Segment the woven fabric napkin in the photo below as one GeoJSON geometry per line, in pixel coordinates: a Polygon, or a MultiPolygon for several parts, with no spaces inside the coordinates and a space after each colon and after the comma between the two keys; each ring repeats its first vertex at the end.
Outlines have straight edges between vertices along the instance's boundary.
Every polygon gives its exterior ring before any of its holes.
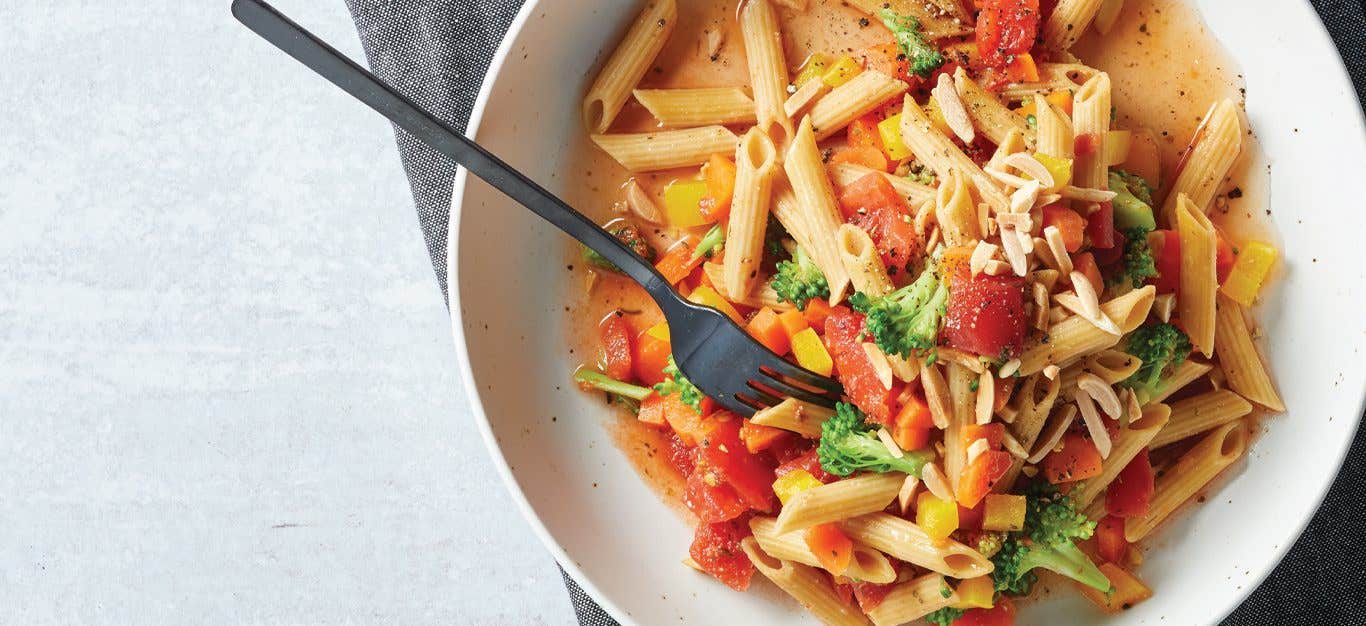
{"type": "MultiPolygon", "coordinates": [[[[465,129],[477,94],[494,53],[523,0],[347,0],[372,71],[457,128],[465,129]]],[[[1276,570],[1225,623],[1240,626],[1366,624],[1366,605],[1360,587],[1366,577],[1366,518],[1359,510],[1366,493],[1366,437],[1358,433],[1343,471],[1303,536],[1276,570]]],[[[400,130],[396,138],[442,295],[447,292],[446,259],[447,220],[456,165],[400,130]]],[[[1360,0],[1314,0],[1314,4],[1343,55],[1354,80],[1359,98],[1366,100],[1366,22],[1360,0]]],[[[612,626],[617,624],[567,576],[563,577],[580,624],[587,626],[612,626]]],[[[1268,494],[1267,507],[1273,507],[1272,494],[1268,494]]]]}

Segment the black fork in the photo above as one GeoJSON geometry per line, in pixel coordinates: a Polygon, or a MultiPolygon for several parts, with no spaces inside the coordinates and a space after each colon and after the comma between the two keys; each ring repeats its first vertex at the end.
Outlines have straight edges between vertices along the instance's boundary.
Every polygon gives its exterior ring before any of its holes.
{"type": "Polygon", "coordinates": [[[617,265],[624,273],[640,284],[663,310],[670,329],[674,359],[685,376],[704,393],[728,409],[748,417],[758,409],[779,403],[783,395],[831,408],[843,392],[838,382],[787,362],[757,342],[726,315],[714,309],[688,302],[653,268],[618,239],[519,172],[410,101],[387,84],[261,0],[233,0],[232,11],[236,18],[254,32],[499,190],[617,265]]]}

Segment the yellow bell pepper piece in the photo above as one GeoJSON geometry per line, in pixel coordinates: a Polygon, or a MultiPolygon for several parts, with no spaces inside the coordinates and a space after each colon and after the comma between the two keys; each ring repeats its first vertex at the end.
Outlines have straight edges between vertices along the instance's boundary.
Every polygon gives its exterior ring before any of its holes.
{"type": "Polygon", "coordinates": [[[902,140],[900,130],[902,115],[898,113],[880,122],[877,127],[886,154],[890,161],[899,161],[911,157],[912,153],[902,140]]]}
{"type": "Polygon", "coordinates": [[[860,65],[851,56],[843,56],[831,66],[822,76],[824,83],[832,88],[841,86],[862,72],[860,65]]]}
{"type": "Polygon", "coordinates": [[[1220,290],[1226,296],[1244,306],[1252,305],[1278,255],[1277,250],[1269,244],[1258,241],[1250,241],[1241,247],[1233,267],[1220,290]]]}
{"type": "Polygon", "coordinates": [[[678,228],[689,228],[703,225],[710,222],[701,214],[700,201],[709,194],[705,181],[683,180],[675,180],[667,185],[664,191],[664,200],[669,220],[672,225],[678,228]]]}
{"type": "Polygon", "coordinates": [[[772,486],[774,492],[784,506],[796,493],[821,486],[821,482],[804,469],[797,469],[776,479],[772,486]]]}
{"type": "Polygon", "coordinates": [[[799,87],[810,81],[821,77],[826,73],[833,61],[830,56],[822,53],[815,53],[808,57],[799,70],[794,82],[795,85],[799,87]]]}
{"type": "Polygon", "coordinates": [[[1111,130],[1106,133],[1106,138],[1104,147],[1105,155],[1105,161],[1107,166],[1115,166],[1124,162],[1127,158],[1129,152],[1131,140],[1131,132],[1127,130],[1111,130]]]}
{"type": "Polygon", "coordinates": [[[668,342],[671,341],[671,337],[669,328],[666,322],[661,322],[646,330],[646,334],[662,341],[668,342]]]}
{"type": "Polygon", "coordinates": [[[1073,94],[1069,89],[1051,92],[1045,96],[1045,100],[1057,107],[1070,116],[1073,109],[1073,94]]]}
{"type": "Polygon", "coordinates": [[[1054,179],[1054,185],[1046,189],[1047,192],[1055,193],[1070,184],[1073,173],[1073,159],[1055,157],[1041,153],[1035,153],[1034,157],[1051,173],[1054,179]]]}
{"type": "Polygon", "coordinates": [[[716,309],[727,315],[738,324],[744,325],[743,318],[732,304],[711,287],[702,284],[692,291],[687,297],[689,301],[716,309]]]}
{"type": "Polygon", "coordinates": [[[958,528],[959,523],[957,503],[953,500],[943,500],[936,497],[930,492],[926,491],[921,493],[917,500],[916,524],[936,541],[942,541],[958,528]]]}
{"type": "Polygon", "coordinates": [[[990,574],[963,580],[955,590],[959,598],[958,602],[950,606],[956,609],[969,609],[976,608],[989,609],[993,607],[994,586],[990,574]]]}
{"type": "Polygon", "coordinates": [[[926,113],[934,126],[938,130],[947,137],[954,137],[956,136],[952,129],[947,123],[940,106],[936,99],[932,95],[927,102],[926,113]]]}
{"type": "Polygon", "coordinates": [[[793,352],[800,366],[823,376],[830,376],[833,370],[833,361],[818,335],[809,327],[791,336],[791,341],[793,352]]]}
{"type": "Polygon", "coordinates": [[[988,494],[985,498],[982,526],[984,530],[1001,531],[1018,531],[1023,529],[1026,509],[1026,497],[1019,495],[995,494],[988,494]]]}

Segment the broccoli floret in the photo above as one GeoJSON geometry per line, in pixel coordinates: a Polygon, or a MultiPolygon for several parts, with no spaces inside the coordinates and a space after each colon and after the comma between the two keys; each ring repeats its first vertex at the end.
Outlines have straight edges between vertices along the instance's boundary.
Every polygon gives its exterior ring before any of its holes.
{"type": "Polygon", "coordinates": [[[1096,525],[1083,513],[1077,511],[1071,499],[1058,493],[1052,486],[1045,483],[1035,483],[1027,494],[1026,516],[1024,530],[1010,533],[999,551],[991,559],[995,567],[992,573],[995,590],[1010,595],[1028,595],[1036,579],[1034,568],[1043,568],[1073,579],[1103,592],[1108,592],[1111,587],[1108,579],[1076,545],[1074,540],[1083,540],[1092,536],[1096,525]]]}
{"type": "Polygon", "coordinates": [[[909,357],[913,352],[927,350],[934,347],[941,320],[945,311],[949,292],[939,277],[936,265],[932,260],[915,282],[875,300],[862,293],[855,293],[849,299],[850,306],[867,316],[866,323],[878,347],[885,353],[909,357]]]}
{"type": "Polygon", "coordinates": [[[1107,282],[1116,285],[1128,282],[1135,288],[1142,287],[1148,278],[1158,276],[1151,250],[1147,242],[1148,230],[1141,227],[1136,227],[1124,230],[1125,239],[1124,250],[1119,268],[1119,272],[1109,277],[1107,282]]]}
{"type": "Polygon", "coordinates": [[[887,472],[898,471],[919,477],[922,467],[934,456],[930,450],[907,451],[901,458],[893,457],[887,446],[878,439],[864,422],[865,416],[856,406],[846,403],[837,403],[836,414],[822,424],[818,455],[822,467],[826,472],[840,476],[847,476],[857,471],[887,472]]]}
{"type": "Polygon", "coordinates": [[[690,260],[695,261],[701,257],[711,258],[715,252],[716,249],[724,244],[726,231],[720,224],[716,224],[705,234],[698,244],[690,260]]]}
{"type": "Polygon", "coordinates": [[[765,232],[765,245],[764,243],[765,254],[770,257],[778,257],[786,254],[782,241],[790,236],[781,223],[774,216],[770,214],[765,232]]]}
{"type": "Polygon", "coordinates": [[[917,162],[914,162],[909,165],[906,177],[910,180],[914,182],[929,186],[938,186],[938,180],[933,170],[917,162]]]}
{"type": "Polygon", "coordinates": [[[980,534],[977,539],[975,549],[985,557],[990,558],[999,552],[1002,548],[1004,543],[1005,537],[1004,533],[987,531],[980,534]]]}
{"type": "Polygon", "coordinates": [[[650,395],[652,389],[627,383],[611,378],[605,374],[588,368],[582,368],[573,375],[574,381],[582,386],[597,389],[606,393],[610,403],[619,404],[626,407],[634,413],[638,413],[640,402],[650,395]]]}
{"type": "Polygon", "coordinates": [[[796,247],[792,260],[779,262],[776,267],[776,273],[772,282],[772,287],[777,293],[780,300],[793,303],[799,310],[803,310],[810,299],[817,298],[825,298],[829,296],[829,287],[826,278],[820,269],[806,254],[801,248],[796,247]]]}
{"type": "Polygon", "coordinates": [[[921,33],[921,24],[915,17],[900,15],[888,8],[883,8],[879,13],[880,20],[893,34],[899,46],[909,62],[910,72],[926,79],[945,62],[945,58],[921,33]]]}
{"type": "Polygon", "coordinates": [[[965,610],[949,607],[944,607],[928,614],[924,618],[927,623],[939,626],[948,626],[956,621],[964,615],[965,610]]]}
{"type": "MultiPolygon", "coordinates": [[[[649,263],[654,263],[656,259],[656,252],[641,235],[639,230],[635,225],[628,222],[624,222],[619,225],[608,229],[608,232],[628,246],[634,252],[649,263]]],[[[597,252],[586,246],[582,246],[582,255],[585,261],[590,264],[605,270],[620,273],[620,268],[597,252]]]]}
{"type": "Polygon", "coordinates": [[[1149,231],[1156,228],[1153,208],[1152,189],[1148,183],[1139,177],[1120,170],[1112,170],[1108,176],[1109,189],[1118,195],[1111,201],[1116,225],[1122,229],[1142,228],[1149,231]]]}
{"type": "Polygon", "coordinates": [[[1192,345],[1187,335],[1174,325],[1165,323],[1140,326],[1130,334],[1126,351],[1141,360],[1142,364],[1136,372],[1118,384],[1134,390],[1142,403],[1160,392],[1163,386],[1163,377],[1187,358],[1192,349],[1192,345]]]}
{"type": "Polygon", "coordinates": [[[663,373],[668,377],[665,381],[655,384],[653,389],[663,397],[677,392],[682,402],[691,407],[700,414],[702,413],[701,402],[704,396],[696,386],[684,376],[677,366],[673,356],[669,355],[663,373]]]}

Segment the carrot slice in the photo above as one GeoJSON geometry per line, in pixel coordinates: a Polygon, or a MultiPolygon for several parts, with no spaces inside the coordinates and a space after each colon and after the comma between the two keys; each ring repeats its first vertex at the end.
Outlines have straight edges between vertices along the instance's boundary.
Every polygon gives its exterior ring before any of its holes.
{"type": "Polygon", "coordinates": [[[846,535],[833,523],[827,523],[809,527],[804,533],[805,542],[820,563],[823,568],[836,575],[842,575],[847,569],[852,557],[852,540],[846,535]]]}

